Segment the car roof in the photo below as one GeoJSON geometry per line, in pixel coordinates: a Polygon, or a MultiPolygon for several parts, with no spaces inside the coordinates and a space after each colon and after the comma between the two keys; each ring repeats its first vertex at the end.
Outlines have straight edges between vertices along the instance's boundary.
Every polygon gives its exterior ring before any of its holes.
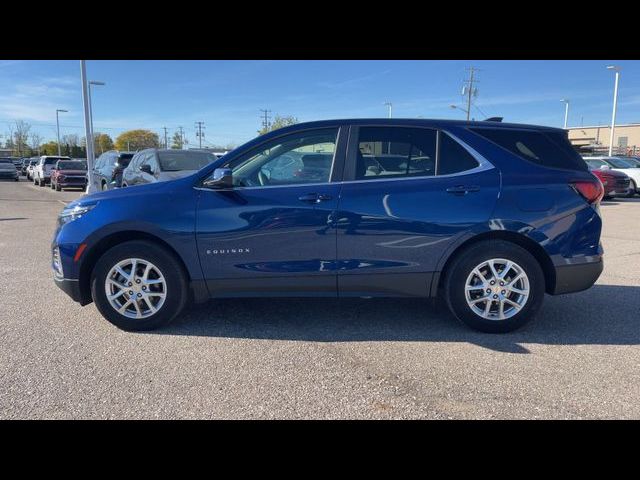
{"type": "Polygon", "coordinates": [[[565,131],[560,128],[529,124],[509,123],[489,121],[469,121],[463,120],[441,119],[403,118],[348,118],[346,119],[339,119],[323,120],[299,123],[285,127],[276,131],[283,131],[287,129],[292,129],[337,126],[342,124],[363,125],[394,125],[439,126],[486,127],[497,128],[509,128],[530,129],[556,131],[565,131]]]}

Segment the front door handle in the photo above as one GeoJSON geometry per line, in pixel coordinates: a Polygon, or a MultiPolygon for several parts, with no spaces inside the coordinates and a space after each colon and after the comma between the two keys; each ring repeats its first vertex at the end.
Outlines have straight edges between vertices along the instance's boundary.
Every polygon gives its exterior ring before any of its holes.
{"type": "Polygon", "coordinates": [[[472,186],[462,185],[457,185],[459,186],[450,187],[445,190],[449,193],[450,193],[458,195],[465,195],[470,192],[476,192],[480,190],[479,186],[470,185],[472,186]]]}
{"type": "Polygon", "coordinates": [[[330,200],[332,199],[332,196],[324,194],[310,193],[312,194],[301,195],[298,199],[303,202],[310,203],[319,203],[323,201],[330,200]]]}

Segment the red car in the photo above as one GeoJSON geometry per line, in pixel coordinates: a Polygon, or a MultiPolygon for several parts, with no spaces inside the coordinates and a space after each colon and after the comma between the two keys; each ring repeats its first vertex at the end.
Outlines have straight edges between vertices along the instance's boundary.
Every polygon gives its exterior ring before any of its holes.
{"type": "Polygon", "coordinates": [[[609,169],[605,170],[599,169],[590,169],[592,173],[598,177],[604,186],[604,199],[610,199],[616,196],[628,196],[629,194],[630,178],[624,173],[609,169]]]}
{"type": "Polygon", "coordinates": [[[66,188],[80,188],[85,189],[87,185],[87,165],[86,161],[76,160],[59,160],[51,172],[51,188],[60,191],[66,188]]]}

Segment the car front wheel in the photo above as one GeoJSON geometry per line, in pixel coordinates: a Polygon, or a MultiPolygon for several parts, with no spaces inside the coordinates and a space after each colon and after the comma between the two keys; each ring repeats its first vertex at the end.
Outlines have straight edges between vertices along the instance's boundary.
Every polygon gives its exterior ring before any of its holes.
{"type": "Polygon", "coordinates": [[[157,329],[170,323],[184,308],[188,293],[187,279],[182,266],[172,253],[154,243],[145,241],[131,241],[117,245],[106,252],[98,261],[94,269],[91,280],[91,290],[93,299],[100,313],[110,322],[121,329],[129,331],[140,331],[157,329]]]}
{"type": "Polygon", "coordinates": [[[472,328],[489,333],[504,333],[516,330],[531,320],[541,307],[545,291],[544,274],[537,260],[525,249],[512,243],[500,240],[489,240],[474,244],[460,253],[454,260],[446,274],[444,295],[448,306],[455,317],[472,328]]]}

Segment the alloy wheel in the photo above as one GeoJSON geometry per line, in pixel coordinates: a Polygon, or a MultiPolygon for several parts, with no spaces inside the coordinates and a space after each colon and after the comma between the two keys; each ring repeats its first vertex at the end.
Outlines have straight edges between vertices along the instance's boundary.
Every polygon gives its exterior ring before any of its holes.
{"type": "Polygon", "coordinates": [[[167,293],[167,286],[165,278],[159,268],[147,260],[136,258],[131,258],[120,261],[112,267],[106,277],[104,284],[106,296],[112,308],[122,315],[134,319],[142,319],[150,317],[161,309],[165,301],[167,293]]]}
{"type": "Polygon", "coordinates": [[[467,278],[465,285],[465,297],[468,305],[475,314],[487,320],[505,320],[515,315],[522,310],[528,299],[530,294],[529,280],[523,268],[511,260],[497,258],[484,261],[475,267],[467,278]]]}

